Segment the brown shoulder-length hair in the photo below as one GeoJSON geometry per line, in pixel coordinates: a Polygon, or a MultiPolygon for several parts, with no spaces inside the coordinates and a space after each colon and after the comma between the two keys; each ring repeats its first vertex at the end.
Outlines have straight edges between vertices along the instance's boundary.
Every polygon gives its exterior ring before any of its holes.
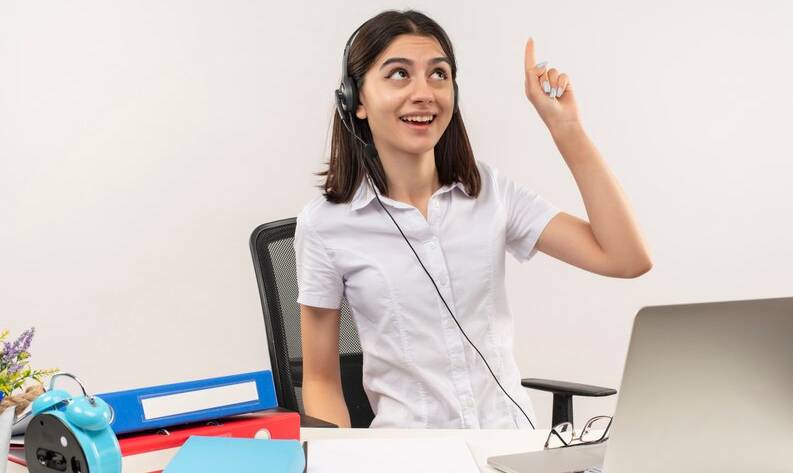
{"type": "MultiPolygon", "coordinates": [[[[349,48],[347,70],[360,91],[363,85],[363,77],[376,59],[399,34],[414,34],[435,37],[451,62],[452,80],[456,79],[457,67],[452,45],[445,32],[436,22],[424,14],[414,10],[399,11],[389,10],[376,15],[364,23],[349,48]]],[[[319,185],[328,201],[336,203],[345,203],[350,201],[365,175],[360,163],[364,162],[381,194],[388,195],[388,188],[384,169],[378,156],[367,160],[363,145],[349,133],[334,108],[330,158],[327,164],[329,168],[315,175],[326,177],[324,184],[319,185]]],[[[440,184],[445,185],[460,181],[470,196],[477,197],[481,187],[481,180],[458,104],[458,110],[454,111],[450,123],[434,148],[435,162],[440,184]]],[[[353,125],[357,135],[374,146],[372,134],[367,120],[360,119],[352,113],[353,125]]]]}

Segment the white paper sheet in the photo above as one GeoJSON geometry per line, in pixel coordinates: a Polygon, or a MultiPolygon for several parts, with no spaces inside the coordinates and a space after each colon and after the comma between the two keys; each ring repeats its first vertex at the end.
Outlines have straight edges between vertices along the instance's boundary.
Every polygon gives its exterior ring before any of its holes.
{"type": "Polygon", "coordinates": [[[307,441],[307,473],[369,473],[373,472],[384,473],[426,472],[451,473],[481,473],[464,439],[452,437],[439,437],[435,438],[403,439],[332,439],[307,441]]]}
{"type": "Polygon", "coordinates": [[[15,409],[12,406],[4,410],[0,415],[0,473],[6,473],[7,457],[9,450],[10,441],[12,426],[15,417],[14,414],[15,409]]]}

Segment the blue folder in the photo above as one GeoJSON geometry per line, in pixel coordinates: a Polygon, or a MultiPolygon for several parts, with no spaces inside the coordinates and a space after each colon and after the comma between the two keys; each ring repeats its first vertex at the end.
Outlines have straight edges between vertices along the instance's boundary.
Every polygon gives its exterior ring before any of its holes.
{"type": "Polygon", "coordinates": [[[299,440],[273,440],[238,438],[191,436],[167,465],[163,473],[303,473],[305,468],[305,456],[299,440]]]}
{"type": "Polygon", "coordinates": [[[277,406],[272,373],[267,370],[171,384],[147,387],[97,395],[111,406],[114,416],[111,428],[118,434],[165,427],[214,419],[269,409],[277,406]]]}

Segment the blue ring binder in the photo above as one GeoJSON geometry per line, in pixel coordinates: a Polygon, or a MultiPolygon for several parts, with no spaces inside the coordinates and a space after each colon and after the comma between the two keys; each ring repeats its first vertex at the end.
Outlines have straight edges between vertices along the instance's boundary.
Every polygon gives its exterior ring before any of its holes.
{"type": "Polygon", "coordinates": [[[102,394],[98,395],[111,406],[116,416],[110,426],[116,434],[126,433],[214,419],[273,408],[277,406],[272,374],[270,370],[259,371],[178,383],[140,388],[102,394]]]}

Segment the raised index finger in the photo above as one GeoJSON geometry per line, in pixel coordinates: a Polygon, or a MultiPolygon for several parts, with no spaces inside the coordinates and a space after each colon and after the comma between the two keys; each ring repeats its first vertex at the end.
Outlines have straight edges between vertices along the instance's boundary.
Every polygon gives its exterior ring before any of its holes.
{"type": "Polygon", "coordinates": [[[534,42],[532,37],[529,37],[526,44],[525,51],[525,70],[527,73],[534,69],[536,62],[534,50],[534,42]]]}

